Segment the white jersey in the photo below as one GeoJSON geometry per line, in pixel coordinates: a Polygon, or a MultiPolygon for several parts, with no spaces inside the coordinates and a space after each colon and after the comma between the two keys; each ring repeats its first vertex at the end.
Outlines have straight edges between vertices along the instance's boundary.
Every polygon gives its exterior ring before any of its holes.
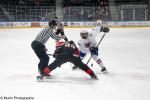
{"type": "Polygon", "coordinates": [[[89,34],[87,39],[82,39],[82,38],[77,42],[78,44],[79,50],[83,53],[89,53],[90,52],[89,48],[92,47],[96,47],[97,46],[97,42],[95,38],[96,38],[97,34],[100,33],[101,28],[102,27],[99,26],[95,27],[95,28],[88,31],[89,34]]]}
{"type": "Polygon", "coordinates": [[[97,26],[94,28],[89,30],[88,33],[93,36],[91,37],[95,39],[97,35],[97,34],[101,32],[101,28],[103,28],[101,26],[97,26]]]}

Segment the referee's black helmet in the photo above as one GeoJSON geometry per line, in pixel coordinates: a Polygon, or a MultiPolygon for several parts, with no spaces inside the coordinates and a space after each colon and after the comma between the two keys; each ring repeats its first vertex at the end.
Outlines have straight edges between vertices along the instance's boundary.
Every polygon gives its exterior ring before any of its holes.
{"type": "Polygon", "coordinates": [[[50,25],[48,26],[57,26],[57,24],[56,20],[50,20],[48,24],[50,25]]]}

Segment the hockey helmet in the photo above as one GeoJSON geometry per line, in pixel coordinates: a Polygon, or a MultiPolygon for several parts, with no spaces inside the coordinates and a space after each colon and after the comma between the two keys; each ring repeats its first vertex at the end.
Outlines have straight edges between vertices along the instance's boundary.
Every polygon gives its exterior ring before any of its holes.
{"type": "Polygon", "coordinates": [[[75,44],[74,41],[70,40],[69,42],[68,40],[68,43],[73,44],[75,44]]]}
{"type": "Polygon", "coordinates": [[[83,39],[87,39],[89,34],[88,31],[84,30],[83,29],[80,33],[81,38],[83,39]]]}
{"type": "Polygon", "coordinates": [[[99,19],[99,20],[96,21],[96,25],[99,26],[103,24],[103,21],[99,19]]]}
{"type": "Polygon", "coordinates": [[[57,26],[57,24],[56,20],[50,20],[48,24],[50,25],[48,26],[57,26]]]}

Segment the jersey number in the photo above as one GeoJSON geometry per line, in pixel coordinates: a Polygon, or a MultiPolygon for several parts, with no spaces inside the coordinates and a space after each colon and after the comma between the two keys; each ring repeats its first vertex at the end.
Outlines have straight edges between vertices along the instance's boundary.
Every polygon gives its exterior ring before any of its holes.
{"type": "Polygon", "coordinates": [[[67,43],[66,42],[65,47],[70,47],[74,49],[75,49],[75,45],[73,44],[67,43]]]}

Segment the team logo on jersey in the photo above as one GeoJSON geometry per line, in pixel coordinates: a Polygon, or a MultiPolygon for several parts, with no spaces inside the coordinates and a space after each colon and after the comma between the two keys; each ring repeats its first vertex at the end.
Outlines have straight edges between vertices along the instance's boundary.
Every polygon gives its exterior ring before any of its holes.
{"type": "Polygon", "coordinates": [[[84,46],[87,48],[91,47],[90,46],[90,42],[86,43],[84,43],[84,46]]]}

